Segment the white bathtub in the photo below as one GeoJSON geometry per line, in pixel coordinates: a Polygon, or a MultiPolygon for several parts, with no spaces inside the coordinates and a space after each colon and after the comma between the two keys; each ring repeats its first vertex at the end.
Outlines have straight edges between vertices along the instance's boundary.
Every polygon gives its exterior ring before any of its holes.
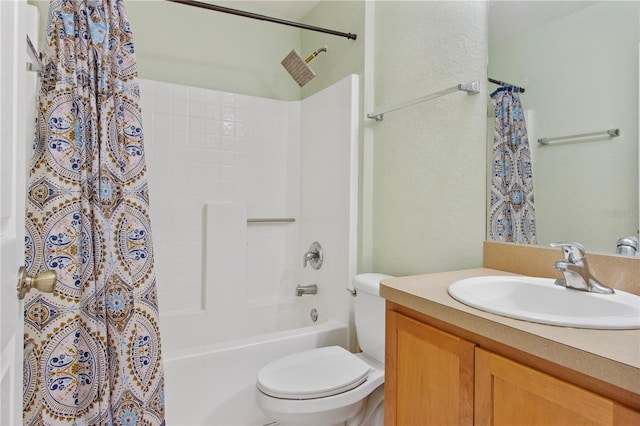
{"type": "Polygon", "coordinates": [[[245,426],[264,425],[272,422],[261,411],[255,400],[255,379],[260,368],[273,360],[290,353],[313,348],[334,345],[344,346],[347,339],[347,327],[342,323],[329,319],[322,323],[302,328],[267,334],[245,339],[166,353],[164,362],[165,378],[166,423],[173,426],[200,425],[241,425],[245,426]]]}

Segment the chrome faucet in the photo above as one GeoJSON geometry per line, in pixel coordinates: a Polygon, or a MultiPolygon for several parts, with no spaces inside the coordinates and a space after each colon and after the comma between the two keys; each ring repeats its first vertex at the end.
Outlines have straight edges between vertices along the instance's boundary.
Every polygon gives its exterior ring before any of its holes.
{"type": "Polygon", "coordinates": [[[558,247],[562,249],[565,261],[555,261],[554,268],[563,273],[565,279],[556,279],[555,284],[569,288],[585,291],[603,294],[613,294],[615,290],[602,284],[594,277],[590,273],[586,257],[586,250],[581,244],[573,242],[561,242],[557,243],[550,243],[551,247],[558,247]]]}
{"type": "Polygon", "coordinates": [[[310,285],[297,285],[296,288],[296,296],[301,296],[305,294],[317,294],[318,288],[316,284],[312,284],[310,285]]]}
{"type": "Polygon", "coordinates": [[[618,239],[617,243],[616,254],[628,256],[635,256],[637,255],[640,244],[638,237],[634,236],[629,236],[627,237],[622,237],[618,239]]]}

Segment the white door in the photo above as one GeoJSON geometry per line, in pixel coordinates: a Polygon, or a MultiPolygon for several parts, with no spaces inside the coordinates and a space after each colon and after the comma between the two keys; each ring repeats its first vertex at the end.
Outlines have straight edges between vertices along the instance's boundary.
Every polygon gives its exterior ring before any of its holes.
{"type": "Polygon", "coordinates": [[[20,425],[22,418],[22,354],[23,350],[22,325],[22,304],[16,298],[17,271],[24,261],[24,222],[26,166],[25,153],[28,142],[25,117],[26,99],[26,31],[25,20],[26,0],[4,1],[0,0],[0,195],[0,242],[0,425],[20,425]]]}

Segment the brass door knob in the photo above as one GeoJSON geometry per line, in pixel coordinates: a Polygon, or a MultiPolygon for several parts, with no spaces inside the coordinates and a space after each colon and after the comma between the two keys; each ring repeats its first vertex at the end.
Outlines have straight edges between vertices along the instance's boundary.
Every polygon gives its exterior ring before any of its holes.
{"type": "Polygon", "coordinates": [[[57,278],[56,270],[43,271],[35,276],[28,275],[24,266],[20,266],[18,273],[18,282],[17,287],[18,299],[22,300],[27,292],[32,288],[36,288],[38,290],[49,293],[53,293],[57,278]]]}

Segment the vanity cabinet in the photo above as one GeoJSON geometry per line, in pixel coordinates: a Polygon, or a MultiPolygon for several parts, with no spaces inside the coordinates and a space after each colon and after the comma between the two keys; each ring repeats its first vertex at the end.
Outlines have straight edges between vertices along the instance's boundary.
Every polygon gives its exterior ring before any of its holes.
{"type": "Polygon", "coordinates": [[[385,425],[411,426],[450,425],[640,425],[640,412],[628,408],[614,401],[523,364],[485,349],[470,341],[392,310],[387,309],[386,331],[385,425]]]}
{"type": "Polygon", "coordinates": [[[476,346],[475,365],[475,425],[636,425],[640,425],[640,414],[613,401],[509,359],[476,346]]]}
{"type": "Polygon", "coordinates": [[[386,346],[387,350],[385,362],[385,426],[433,425],[473,425],[474,344],[458,337],[392,311],[387,311],[386,322],[386,346]]]}

